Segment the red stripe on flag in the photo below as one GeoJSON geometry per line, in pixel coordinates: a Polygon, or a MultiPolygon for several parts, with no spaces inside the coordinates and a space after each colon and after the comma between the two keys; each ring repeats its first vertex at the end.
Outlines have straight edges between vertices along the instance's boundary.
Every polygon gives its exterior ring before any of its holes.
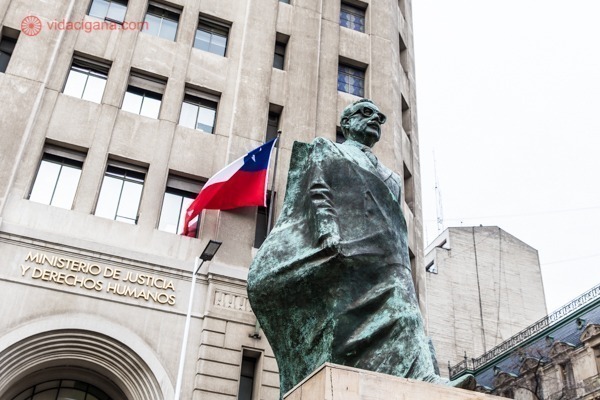
{"type": "Polygon", "coordinates": [[[246,206],[266,206],[265,189],[267,169],[253,172],[239,170],[227,181],[219,182],[204,187],[188,209],[191,213],[186,214],[186,218],[185,222],[183,235],[189,236],[193,236],[189,222],[204,209],[217,209],[226,210],[246,206]]]}

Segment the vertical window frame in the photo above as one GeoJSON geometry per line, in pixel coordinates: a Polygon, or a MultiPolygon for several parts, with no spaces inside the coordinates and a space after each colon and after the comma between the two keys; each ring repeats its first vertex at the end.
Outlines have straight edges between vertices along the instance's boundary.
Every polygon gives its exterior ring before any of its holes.
{"type": "Polygon", "coordinates": [[[242,351],[242,357],[240,365],[240,371],[237,400],[254,400],[259,399],[261,394],[260,392],[262,369],[262,351],[244,348],[242,351]]]}

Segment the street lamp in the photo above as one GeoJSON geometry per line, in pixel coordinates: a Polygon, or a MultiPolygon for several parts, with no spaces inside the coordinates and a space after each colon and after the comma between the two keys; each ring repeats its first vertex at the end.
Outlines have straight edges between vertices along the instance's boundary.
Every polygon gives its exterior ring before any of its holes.
{"type": "Polygon", "coordinates": [[[180,400],[181,387],[182,383],[186,352],[190,327],[192,307],[197,273],[205,261],[211,261],[223,242],[221,242],[210,240],[200,256],[196,257],[193,269],[192,279],[190,289],[188,308],[185,325],[180,356],[180,360],[176,385],[174,400],[180,400]]]}

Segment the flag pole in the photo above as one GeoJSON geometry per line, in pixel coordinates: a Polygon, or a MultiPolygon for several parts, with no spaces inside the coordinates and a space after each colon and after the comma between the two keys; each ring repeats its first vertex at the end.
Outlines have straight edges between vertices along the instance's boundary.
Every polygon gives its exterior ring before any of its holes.
{"type": "Polygon", "coordinates": [[[274,164],[273,175],[271,185],[271,189],[269,205],[269,209],[267,225],[267,236],[270,232],[272,227],[272,223],[275,206],[274,207],[275,190],[275,186],[277,170],[278,159],[280,144],[280,139],[282,131],[278,129],[276,140],[276,151],[274,164]]]}
{"type": "MultiPolygon", "coordinates": [[[[275,187],[277,168],[278,159],[279,151],[279,144],[282,131],[278,130],[275,144],[276,146],[276,151],[274,164],[273,175],[271,185],[271,191],[269,203],[269,208],[267,226],[267,236],[270,232],[275,208],[274,204],[275,192],[275,187]]],[[[255,331],[248,336],[256,339],[260,339],[260,335],[259,332],[261,328],[257,317],[255,327],[255,331]]]]}

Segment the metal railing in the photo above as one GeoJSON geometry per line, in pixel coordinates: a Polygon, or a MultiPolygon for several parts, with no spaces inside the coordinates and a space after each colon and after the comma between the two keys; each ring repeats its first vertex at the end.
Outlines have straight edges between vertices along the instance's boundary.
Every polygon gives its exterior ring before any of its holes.
{"type": "Polygon", "coordinates": [[[499,356],[516,347],[544,329],[562,320],[576,311],[600,297],[600,285],[597,285],[577,298],[526,328],[479,357],[468,360],[465,356],[464,360],[453,366],[449,366],[449,374],[451,379],[467,370],[473,371],[499,356]]]}

